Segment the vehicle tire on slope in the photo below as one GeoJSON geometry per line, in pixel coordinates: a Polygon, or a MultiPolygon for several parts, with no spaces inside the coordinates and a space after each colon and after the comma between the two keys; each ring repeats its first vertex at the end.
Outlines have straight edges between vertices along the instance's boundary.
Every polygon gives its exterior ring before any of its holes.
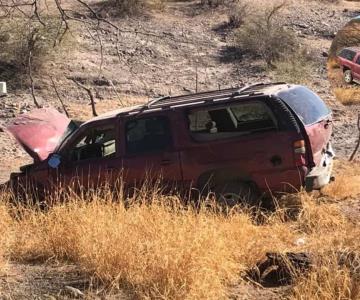
{"type": "Polygon", "coordinates": [[[221,205],[227,206],[228,207],[232,207],[239,204],[249,206],[257,206],[260,197],[259,193],[256,188],[254,188],[251,184],[243,182],[235,181],[229,181],[231,182],[226,182],[218,185],[214,190],[217,202],[221,205]]]}
{"type": "Polygon", "coordinates": [[[345,70],[343,74],[343,78],[346,84],[347,83],[349,84],[353,82],[353,77],[351,71],[352,70],[345,70]]]}

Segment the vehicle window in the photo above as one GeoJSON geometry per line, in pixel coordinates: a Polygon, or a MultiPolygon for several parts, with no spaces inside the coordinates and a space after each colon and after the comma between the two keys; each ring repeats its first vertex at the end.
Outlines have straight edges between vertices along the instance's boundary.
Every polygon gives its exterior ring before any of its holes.
{"type": "Polygon", "coordinates": [[[194,139],[201,141],[211,140],[224,138],[228,138],[236,136],[269,130],[273,130],[277,128],[276,122],[270,109],[263,103],[259,101],[237,104],[232,104],[228,106],[219,108],[208,108],[201,110],[193,110],[188,113],[189,129],[194,139]]]}
{"type": "Polygon", "coordinates": [[[360,64],[360,55],[359,55],[356,62],[359,66],[360,64]]]}
{"type": "Polygon", "coordinates": [[[162,151],[170,147],[172,142],[171,137],[170,126],[169,121],[166,117],[160,116],[155,117],[150,117],[133,120],[127,122],[125,128],[126,126],[126,154],[133,154],[162,151]]]}
{"type": "Polygon", "coordinates": [[[318,122],[331,113],[330,109],[326,105],[320,97],[307,88],[299,86],[296,86],[290,89],[279,93],[278,96],[287,104],[291,107],[305,125],[309,125],[318,122]]]}
{"type": "Polygon", "coordinates": [[[348,49],[344,49],[340,52],[339,56],[343,58],[348,60],[353,61],[354,57],[355,59],[356,52],[353,51],[348,49]]]}
{"type": "Polygon", "coordinates": [[[116,152],[115,131],[114,127],[106,128],[92,128],[87,131],[83,136],[79,138],[75,144],[69,152],[70,158],[73,161],[79,161],[89,159],[99,158],[104,157],[110,157],[114,156],[116,152]]]}

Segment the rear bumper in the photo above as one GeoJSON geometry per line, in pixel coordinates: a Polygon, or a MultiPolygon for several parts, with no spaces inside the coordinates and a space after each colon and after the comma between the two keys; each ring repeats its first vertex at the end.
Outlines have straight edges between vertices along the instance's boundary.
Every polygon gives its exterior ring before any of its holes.
{"type": "Polygon", "coordinates": [[[331,181],[331,175],[333,167],[333,159],[335,156],[334,152],[330,144],[322,159],[321,163],[317,166],[311,169],[311,171],[306,175],[305,180],[305,185],[306,191],[318,190],[325,186],[326,185],[331,181]]]}

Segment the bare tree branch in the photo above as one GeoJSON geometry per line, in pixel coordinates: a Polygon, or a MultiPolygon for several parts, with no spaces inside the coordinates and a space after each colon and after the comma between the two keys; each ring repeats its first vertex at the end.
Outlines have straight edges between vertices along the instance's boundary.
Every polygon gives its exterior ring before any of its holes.
{"type": "Polygon", "coordinates": [[[68,112],[66,108],[62,99],[59,94],[55,83],[52,77],[50,76],[49,76],[51,81],[56,94],[60,102],[65,113],[67,117],[70,117],[68,112]]]}
{"type": "Polygon", "coordinates": [[[37,100],[35,93],[34,82],[32,74],[32,51],[30,51],[28,61],[28,73],[31,83],[31,92],[35,106],[38,108],[40,108],[42,107],[37,100]]]}
{"type": "Polygon", "coordinates": [[[88,94],[91,102],[92,111],[93,117],[98,116],[97,111],[96,113],[95,100],[93,94],[90,88],[88,88],[76,80],[72,78],[68,78],[70,79],[79,87],[85,90],[88,94]]]}
{"type": "Polygon", "coordinates": [[[355,148],[353,152],[350,157],[349,161],[352,161],[354,158],[360,146],[360,114],[358,114],[358,118],[357,125],[359,133],[359,135],[357,143],[355,148]]]}

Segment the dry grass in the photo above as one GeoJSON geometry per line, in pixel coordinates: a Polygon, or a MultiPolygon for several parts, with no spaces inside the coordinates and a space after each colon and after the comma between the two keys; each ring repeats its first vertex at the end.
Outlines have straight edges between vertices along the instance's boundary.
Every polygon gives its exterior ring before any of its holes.
{"type": "Polygon", "coordinates": [[[349,197],[355,197],[360,195],[360,175],[359,177],[360,167],[359,162],[347,162],[343,161],[339,162],[337,160],[336,164],[335,173],[336,180],[327,186],[322,190],[322,193],[327,196],[337,200],[341,200],[345,199],[349,197]]]}
{"type": "MultiPolygon", "coordinates": [[[[309,275],[298,278],[289,297],[296,299],[358,299],[358,282],[352,267],[348,265],[339,266],[336,254],[343,250],[359,253],[360,245],[358,239],[359,229],[345,217],[333,201],[328,202],[304,192],[283,198],[275,212],[262,217],[262,223],[257,225],[252,214],[247,211],[235,210],[226,214],[204,206],[199,209],[182,205],[176,196],[162,196],[155,192],[143,192],[136,199],[130,199],[125,206],[124,201],[114,201],[112,194],[106,193],[101,195],[89,193],[79,197],[69,193],[69,201],[55,205],[47,211],[21,206],[11,210],[4,200],[0,207],[1,223],[1,258],[20,261],[41,261],[52,259],[75,262],[84,273],[99,279],[105,284],[127,290],[130,294],[142,298],[183,299],[222,299],[228,297],[228,287],[242,280],[246,270],[264,257],[266,252],[303,251],[314,254],[316,267],[309,275]],[[300,210],[296,218],[287,218],[286,208],[295,204],[300,210]],[[304,242],[298,243],[299,238],[304,242]]],[[[330,198],[354,197],[359,194],[360,189],[357,184],[350,185],[357,177],[358,163],[351,165],[336,165],[339,184],[333,183],[322,192],[330,198]]]]}
{"type": "Polygon", "coordinates": [[[11,250],[11,257],[22,260],[45,259],[53,257],[72,261],[79,264],[86,273],[94,274],[104,282],[125,288],[143,298],[184,299],[218,299],[226,297],[227,285],[239,281],[239,275],[263,256],[266,251],[283,251],[294,238],[293,233],[283,224],[259,227],[253,224],[247,214],[235,214],[228,216],[205,210],[200,213],[189,207],[185,209],[174,199],[159,199],[150,205],[133,204],[127,210],[122,203],[109,203],[96,198],[92,203],[74,202],[54,207],[47,213],[25,210],[21,219],[15,224],[17,240],[11,250]],[[275,237],[270,234],[275,229],[280,233],[275,237]],[[162,202],[170,201],[171,207],[162,202]]]}
{"type": "Polygon", "coordinates": [[[335,88],[333,91],[338,101],[340,101],[342,104],[347,105],[356,104],[360,102],[360,88],[357,88],[355,85],[354,87],[344,88],[335,88]]]}

